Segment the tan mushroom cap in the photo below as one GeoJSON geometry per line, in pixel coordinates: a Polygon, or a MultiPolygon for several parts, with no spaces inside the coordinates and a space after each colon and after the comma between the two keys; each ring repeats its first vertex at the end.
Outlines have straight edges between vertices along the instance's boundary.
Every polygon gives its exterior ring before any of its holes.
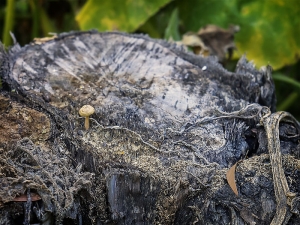
{"type": "Polygon", "coordinates": [[[93,114],[95,111],[94,107],[90,105],[84,105],[79,111],[79,115],[83,117],[87,117],[93,114]]]}

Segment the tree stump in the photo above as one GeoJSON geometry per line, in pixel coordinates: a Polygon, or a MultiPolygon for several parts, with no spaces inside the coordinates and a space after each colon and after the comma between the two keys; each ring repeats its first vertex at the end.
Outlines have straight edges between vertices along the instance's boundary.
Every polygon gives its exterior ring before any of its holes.
{"type": "Polygon", "coordinates": [[[21,48],[17,43],[6,52],[2,46],[0,58],[2,86],[0,94],[0,224],[151,224],[297,224],[299,217],[300,162],[299,157],[299,124],[289,113],[275,111],[275,101],[274,87],[269,66],[256,71],[252,64],[241,58],[234,73],[225,70],[213,57],[205,58],[191,54],[181,46],[141,35],[131,35],[117,32],[105,33],[91,31],[64,33],[51,40],[35,42],[21,48]],[[90,127],[87,131],[84,126],[85,119],[79,116],[78,111],[84,105],[92,105],[96,112],[89,117],[90,127]]]}

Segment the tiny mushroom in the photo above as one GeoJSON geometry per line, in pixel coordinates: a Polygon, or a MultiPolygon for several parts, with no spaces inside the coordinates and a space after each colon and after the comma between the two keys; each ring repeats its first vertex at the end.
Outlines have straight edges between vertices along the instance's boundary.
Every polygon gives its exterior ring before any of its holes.
{"type": "Polygon", "coordinates": [[[88,130],[89,128],[89,116],[93,114],[95,111],[94,107],[93,107],[90,105],[84,105],[79,111],[79,115],[83,117],[85,117],[85,129],[88,130]]]}

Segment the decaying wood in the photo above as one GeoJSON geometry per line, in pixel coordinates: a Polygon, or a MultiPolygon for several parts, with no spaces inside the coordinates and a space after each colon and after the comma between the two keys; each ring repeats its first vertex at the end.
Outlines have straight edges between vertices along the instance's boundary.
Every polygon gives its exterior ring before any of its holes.
{"type": "Polygon", "coordinates": [[[93,31],[63,34],[42,43],[32,43],[22,48],[16,43],[8,52],[1,50],[1,68],[2,88],[0,94],[0,224],[38,223],[44,224],[295,224],[299,219],[299,164],[299,123],[286,113],[275,113],[274,87],[269,66],[258,71],[243,57],[239,62],[235,73],[227,71],[212,58],[203,58],[189,53],[181,46],[143,36],[118,33],[100,33],[93,31]],[[95,113],[91,116],[89,130],[84,129],[84,119],[78,115],[78,110],[87,103],[95,108],[95,113]],[[239,196],[234,194],[227,182],[226,175],[228,169],[243,158],[237,166],[235,175],[239,196]],[[27,198],[26,202],[15,202],[16,197],[25,194],[27,198]],[[31,201],[31,193],[41,196],[41,200],[31,201]]]}

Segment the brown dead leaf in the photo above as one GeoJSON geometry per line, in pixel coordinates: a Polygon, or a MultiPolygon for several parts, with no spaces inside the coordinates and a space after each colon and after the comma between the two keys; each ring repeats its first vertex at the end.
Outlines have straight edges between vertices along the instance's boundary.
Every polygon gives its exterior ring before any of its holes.
{"type": "MultiPolygon", "coordinates": [[[[14,202],[26,202],[28,198],[27,199],[27,194],[23,194],[19,196],[18,196],[13,199],[14,202]]],[[[31,201],[36,201],[41,200],[41,198],[38,194],[34,193],[30,193],[31,199],[31,201]]]]}
{"type": "Polygon", "coordinates": [[[183,44],[189,46],[193,48],[195,54],[209,55],[213,55],[217,56],[219,61],[222,62],[226,59],[226,55],[228,55],[228,59],[230,59],[233,53],[233,50],[236,48],[234,42],[234,34],[239,31],[239,27],[234,25],[230,26],[227,30],[219,27],[215,25],[207,25],[199,30],[197,34],[189,32],[184,35],[182,41],[183,44]]]}
{"type": "Polygon", "coordinates": [[[192,47],[193,49],[194,54],[206,56],[210,55],[210,51],[208,47],[206,47],[206,46],[201,39],[197,34],[192,32],[187,32],[189,33],[184,34],[182,38],[182,42],[184,45],[192,47]]]}
{"type": "Polygon", "coordinates": [[[241,161],[239,161],[235,163],[228,171],[226,175],[227,180],[229,185],[235,194],[238,196],[238,192],[235,179],[235,172],[237,164],[241,161]]]}

